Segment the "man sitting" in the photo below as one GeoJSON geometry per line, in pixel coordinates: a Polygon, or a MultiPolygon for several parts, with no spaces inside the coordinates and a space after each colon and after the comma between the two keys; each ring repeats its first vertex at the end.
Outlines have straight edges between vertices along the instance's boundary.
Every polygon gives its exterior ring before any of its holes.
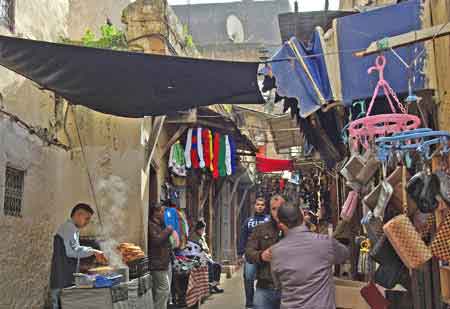
{"type": "Polygon", "coordinates": [[[208,265],[209,281],[211,292],[216,293],[222,293],[225,291],[217,286],[220,284],[220,279],[222,270],[221,265],[213,261],[211,255],[209,248],[205,239],[206,224],[203,220],[199,220],[196,225],[194,232],[190,235],[189,240],[199,245],[204,252],[208,258],[208,265]]]}

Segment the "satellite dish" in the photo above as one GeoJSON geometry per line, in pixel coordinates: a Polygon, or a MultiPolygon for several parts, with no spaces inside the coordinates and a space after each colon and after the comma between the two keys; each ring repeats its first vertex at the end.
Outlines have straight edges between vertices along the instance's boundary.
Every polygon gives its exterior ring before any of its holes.
{"type": "Polygon", "coordinates": [[[243,43],[244,41],[244,28],[242,23],[239,19],[239,18],[234,15],[229,15],[226,22],[227,33],[230,40],[235,43],[243,43]]]}

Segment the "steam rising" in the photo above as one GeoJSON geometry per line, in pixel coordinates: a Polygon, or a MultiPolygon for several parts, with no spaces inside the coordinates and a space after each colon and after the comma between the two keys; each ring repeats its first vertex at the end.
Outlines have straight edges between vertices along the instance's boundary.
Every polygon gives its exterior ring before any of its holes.
{"type": "Polygon", "coordinates": [[[103,228],[102,233],[105,240],[100,244],[101,248],[105,253],[109,260],[111,266],[117,267],[124,266],[122,259],[116,248],[121,242],[125,242],[127,222],[126,223],[127,199],[127,194],[128,188],[124,181],[118,176],[111,175],[107,178],[101,179],[97,184],[97,189],[102,217],[103,228]]]}

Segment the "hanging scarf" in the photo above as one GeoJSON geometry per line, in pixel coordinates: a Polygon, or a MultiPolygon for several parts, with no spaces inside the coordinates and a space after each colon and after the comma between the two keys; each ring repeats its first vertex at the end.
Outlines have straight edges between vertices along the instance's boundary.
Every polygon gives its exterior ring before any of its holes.
{"type": "Polygon", "coordinates": [[[203,149],[203,155],[206,168],[209,169],[211,168],[211,146],[213,145],[210,145],[210,130],[208,129],[203,129],[202,135],[203,149]]]}
{"type": "Polygon", "coordinates": [[[227,175],[226,162],[225,164],[226,158],[226,136],[221,134],[220,139],[219,158],[219,174],[221,177],[225,177],[227,175]]]}
{"type": "Polygon", "coordinates": [[[204,168],[205,166],[204,156],[203,149],[203,138],[202,129],[200,126],[197,130],[197,143],[199,163],[200,168],[204,168]]]}
{"type": "Polygon", "coordinates": [[[212,131],[211,130],[207,130],[209,131],[209,135],[208,137],[209,141],[210,153],[210,169],[212,173],[214,170],[214,166],[213,162],[214,158],[214,151],[213,147],[214,147],[212,131]]]}
{"type": "Polygon", "coordinates": [[[213,166],[213,176],[214,178],[218,178],[219,176],[219,159],[220,147],[220,143],[221,137],[220,139],[220,134],[216,132],[215,134],[214,132],[214,147],[213,166]]]}
{"type": "Polygon", "coordinates": [[[187,135],[185,150],[184,156],[185,155],[186,166],[187,168],[191,168],[192,167],[191,158],[192,137],[193,129],[189,129],[187,135]]]}
{"type": "Polygon", "coordinates": [[[231,154],[231,153],[229,137],[227,134],[225,137],[225,159],[226,173],[229,177],[232,173],[231,154]]]}
{"type": "Polygon", "coordinates": [[[230,136],[229,138],[231,154],[231,158],[232,174],[234,174],[236,173],[237,165],[237,160],[236,145],[234,139],[230,136]]]}
{"type": "Polygon", "coordinates": [[[198,154],[197,143],[197,130],[194,129],[192,133],[192,138],[191,155],[192,167],[196,169],[197,169],[200,167],[198,154]]]}

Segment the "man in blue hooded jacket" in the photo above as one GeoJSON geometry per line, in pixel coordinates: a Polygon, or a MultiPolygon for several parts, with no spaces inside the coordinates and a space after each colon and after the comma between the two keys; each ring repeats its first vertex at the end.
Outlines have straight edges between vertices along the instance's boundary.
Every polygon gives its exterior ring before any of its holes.
{"type": "MultiPolygon", "coordinates": [[[[246,219],[245,223],[241,226],[241,235],[239,244],[238,249],[238,256],[243,256],[245,252],[248,240],[251,234],[257,225],[270,221],[270,216],[265,213],[265,202],[264,198],[256,198],[255,207],[255,211],[254,215],[246,219]]],[[[254,285],[256,274],[256,265],[245,261],[244,268],[244,279],[246,299],[246,308],[253,308],[254,285]]]]}

